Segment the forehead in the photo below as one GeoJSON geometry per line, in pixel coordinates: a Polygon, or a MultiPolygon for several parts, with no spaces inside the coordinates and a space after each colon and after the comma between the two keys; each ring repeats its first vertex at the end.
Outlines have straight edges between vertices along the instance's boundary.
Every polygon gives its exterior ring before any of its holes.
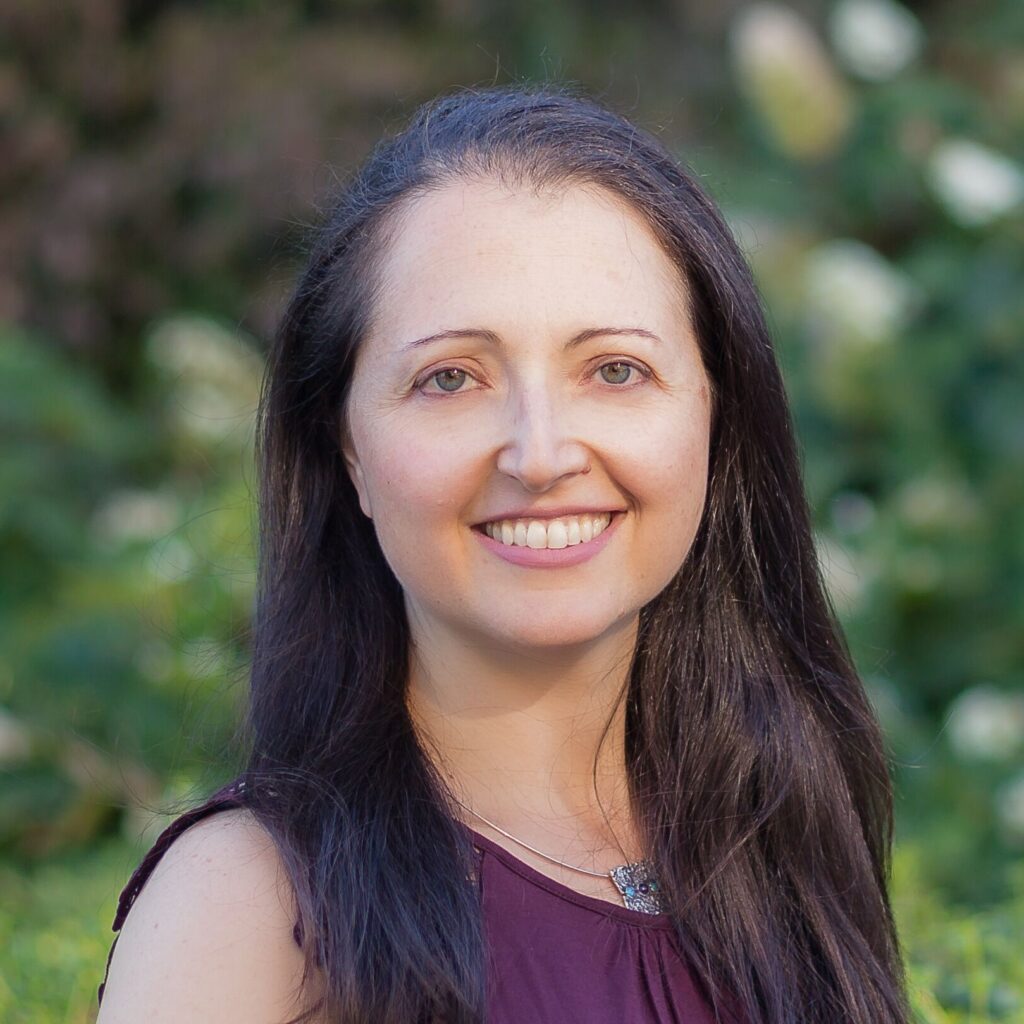
{"type": "Polygon", "coordinates": [[[545,325],[553,329],[615,321],[624,317],[651,321],[643,326],[668,331],[687,312],[687,291],[683,277],[639,212],[611,192],[591,185],[573,185],[541,194],[527,189],[513,190],[493,181],[459,181],[407,202],[392,222],[382,256],[380,298],[374,322],[392,336],[406,331],[459,327],[462,319],[496,329],[545,325]]]}

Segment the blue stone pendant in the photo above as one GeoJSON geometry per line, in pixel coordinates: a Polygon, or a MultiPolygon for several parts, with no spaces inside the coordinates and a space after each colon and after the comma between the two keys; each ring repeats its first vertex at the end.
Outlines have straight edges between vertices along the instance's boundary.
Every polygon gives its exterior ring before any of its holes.
{"type": "Polygon", "coordinates": [[[623,897],[625,905],[628,909],[654,914],[665,912],[666,908],[662,899],[661,890],[653,874],[653,869],[647,861],[637,861],[611,869],[610,876],[623,897]]]}

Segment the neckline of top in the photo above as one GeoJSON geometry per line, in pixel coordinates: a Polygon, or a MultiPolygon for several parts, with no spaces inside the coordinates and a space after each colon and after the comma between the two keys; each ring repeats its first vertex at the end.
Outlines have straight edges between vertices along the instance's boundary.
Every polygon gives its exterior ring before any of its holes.
{"type": "MultiPolygon", "coordinates": [[[[519,858],[496,841],[482,834],[472,827],[456,818],[455,820],[470,836],[474,845],[493,855],[504,865],[530,883],[545,890],[556,897],[606,916],[637,926],[656,929],[670,929],[674,927],[672,915],[666,912],[648,913],[580,892],[550,877],[519,858]]],[[[225,786],[211,797],[208,803],[238,803],[240,798],[239,790],[245,785],[236,781],[225,786]]]]}
{"type": "Polygon", "coordinates": [[[531,883],[562,899],[604,915],[636,926],[665,929],[673,927],[672,914],[665,912],[653,913],[637,910],[594,896],[580,892],[550,877],[519,858],[496,841],[482,834],[463,822],[459,822],[470,835],[474,845],[493,855],[507,867],[531,883]]]}

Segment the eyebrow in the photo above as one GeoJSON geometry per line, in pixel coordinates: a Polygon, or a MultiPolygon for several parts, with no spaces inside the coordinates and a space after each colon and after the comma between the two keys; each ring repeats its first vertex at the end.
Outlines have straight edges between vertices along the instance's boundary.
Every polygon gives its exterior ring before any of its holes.
{"type": "MultiPolygon", "coordinates": [[[[593,338],[601,336],[634,335],[648,338],[656,342],[663,341],[658,335],[642,327],[618,327],[607,326],[587,328],[579,332],[566,342],[565,349],[570,350],[593,338]]],[[[482,328],[466,328],[441,331],[413,341],[404,346],[404,351],[445,339],[474,337],[482,339],[498,347],[502,346],[502,340],[498,334],[493,331],[482,328]]]]}

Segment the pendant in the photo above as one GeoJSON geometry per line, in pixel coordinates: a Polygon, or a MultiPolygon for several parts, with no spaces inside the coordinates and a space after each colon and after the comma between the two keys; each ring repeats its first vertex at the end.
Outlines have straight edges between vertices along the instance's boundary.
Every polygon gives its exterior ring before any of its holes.
{"type": "Polygon", "coordinates": [[[609,874],[624,899],[625,906],[629,909],[653,914],[665,912],[665,907],[661,895],[660,887],[655,879],[651,865],[645,860],[622,865],[611,870],[609,874]]]}

